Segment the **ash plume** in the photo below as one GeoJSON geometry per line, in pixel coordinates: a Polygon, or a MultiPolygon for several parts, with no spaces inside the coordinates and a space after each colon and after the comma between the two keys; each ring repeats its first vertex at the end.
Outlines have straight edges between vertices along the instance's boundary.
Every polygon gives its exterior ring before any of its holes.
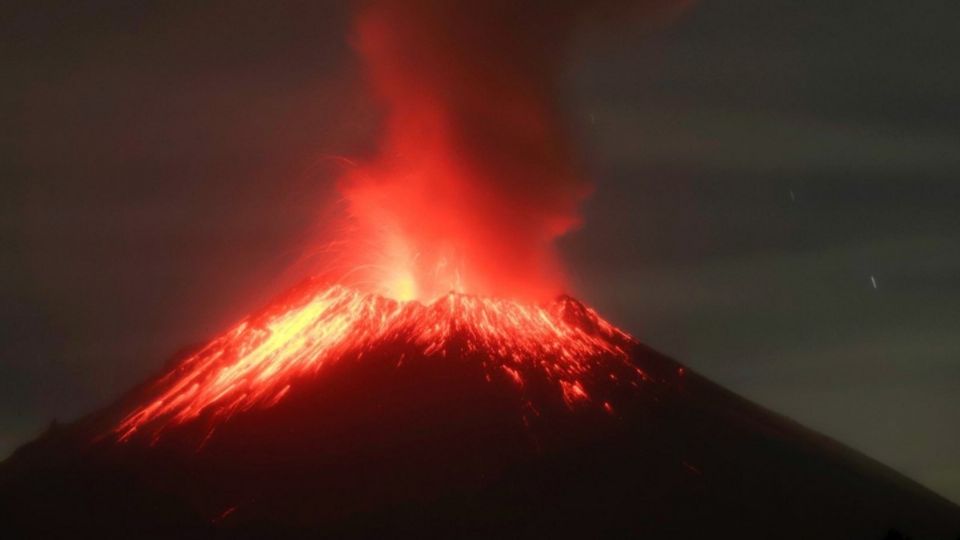
{"type": "MultiPolygon", "coordinates": [[[[341,185],[356,224],[378,249],[358,256],[376,276],[367,276],[382,292],[400,298],[432,297],[450,290],[525,298],[544,297],[562,292],[564,279],[552,243],[579,224],[578,207],[591,185],[576,173],[554,90],[563,64],[565,46],[583,17],[616,4],[579,1],[505,1],[375,0],[358,5],[355,42],[366,66],[369,82],[387,112],[378,160],[351,173],[341,185]]],[[[642,2],[634,12],[650,13],[668,2],[642,2]]]]}

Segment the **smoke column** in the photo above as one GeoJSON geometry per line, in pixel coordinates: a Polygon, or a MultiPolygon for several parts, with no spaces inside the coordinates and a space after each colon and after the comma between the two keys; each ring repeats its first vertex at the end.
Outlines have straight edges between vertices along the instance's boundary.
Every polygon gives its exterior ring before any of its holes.
{"type": "Polygon", "coordinates": [[[370,84],[386,110],[385,124],[378,159],[351,172],[340,185],[359,236],[356,272],[378,292],[401,299],[428,299],[452,290],[484,295],[539,299],[564,291],[564,281],[553,242],[579,224],[578,207],[590,186],[575,174],[554,91],[567,41],[590,2],[525,0],[374,0],[360,5],[356,17],[356,47],[363,59],[370,84]]]}

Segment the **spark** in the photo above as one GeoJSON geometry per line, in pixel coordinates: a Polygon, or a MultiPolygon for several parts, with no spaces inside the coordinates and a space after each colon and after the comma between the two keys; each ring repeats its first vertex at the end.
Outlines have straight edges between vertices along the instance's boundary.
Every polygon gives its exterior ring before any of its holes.
{"type": "Polygon", "coordinates": [[[221,522],[237,510],[237,506],[232,506],[227,508],[221,513],[210,521],[213,523],[217,523],[221,522]]]}
{"type": "Polygon", "coordinates": [[[875,277],[876,276],[871,275],[870,277],[870,281],[872,286],[874,290],[878,289],[878,283],[875,277]]]}

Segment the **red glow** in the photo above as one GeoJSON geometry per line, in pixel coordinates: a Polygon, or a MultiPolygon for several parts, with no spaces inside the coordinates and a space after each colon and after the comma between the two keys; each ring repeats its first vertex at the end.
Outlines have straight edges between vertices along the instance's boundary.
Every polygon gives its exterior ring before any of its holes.
{"type": "Polygon", "coordinates": [[[438,2],[419,0],[380,0],[368,3],[358,16],[356,43],[366,65],[369,82],[385,108],[385,129],[378,156],[370,165],[357,167],[341,184],[356,235],[348,244],[351,285],[396,299],[430,301],[451,291],[528,300],[546,300],[567,289],[552,243],[578,223],[577,205],[589,189],[573,172],[551,89],[558,62],[556,51],[545,47],[565,34],[571,13],[547,15],[534,28],[520,20],[532,9],[520,3],[438,2]],[[498,28],[495,40],[481,29],[498,28]]]}
{"type": "Polygon", "coordinates": [[[488,380],[507,377],[522,393],[526,374],[534,374],[552,381],[570,407],[591,402],[589,382],[585,376],[599,369],[608,372],[613,361],[618,370],[631,374],[632,383],[642,380],[643,374],[629,362],[628,350],[634,340],[573,300],[561,299],[544,306],[451,293],[425,305],[417,301],[401,302],[343,287],[312,282],[295,289],[261,313],[246,319],[189,358],[156,384],[157,397],[130,413],[115,430],[120,440],[128,440],[140,431],[156,437],[166,428],[193,420],[203,414],[219,421],[252,407],[272,407],[294,387],[345,356],[377,348],[378,344],[400,341],[415,345],[427,357],[480,352],[488,380]]]}

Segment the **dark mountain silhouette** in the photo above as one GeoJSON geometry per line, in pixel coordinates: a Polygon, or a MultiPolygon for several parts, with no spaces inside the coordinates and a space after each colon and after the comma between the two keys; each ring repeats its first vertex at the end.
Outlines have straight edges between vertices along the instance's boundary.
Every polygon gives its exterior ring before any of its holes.
{"type": "MultiPolygon", "coordinates": [[[[0,535],[6,538],[78,538],[565,537],[880,539],[892,531],[914,539],[955,539],[960,531],[960,508],[867,457],[734,395],[645,346],[631,341],[624,345],[628,363],[644,376],[641,384],[622,384],[620,359],[599,355],[581,377],[591,402],[572,400],[547,378],[524,372],[522,393],[509,377],[490,377],[489,363],[504,351],[472,348],[466,329],[451,333],[439,354],[395,332],[310,376],[302,375],[277,404],[241,410],[226,418],[206,414],[151,434],[143,430],[121,443],[115,427],[135,409],[156,398],[159,381],[147,382],[102,411],[69,425],[56,425],[0,465],[0,535]]],[[[595,323],[583,306],[567,298],[561,302],[571,324],[585,327],[595,323]]],[[[170,364],[173,373],[196,355],[187,354],[170,364]]]]}

